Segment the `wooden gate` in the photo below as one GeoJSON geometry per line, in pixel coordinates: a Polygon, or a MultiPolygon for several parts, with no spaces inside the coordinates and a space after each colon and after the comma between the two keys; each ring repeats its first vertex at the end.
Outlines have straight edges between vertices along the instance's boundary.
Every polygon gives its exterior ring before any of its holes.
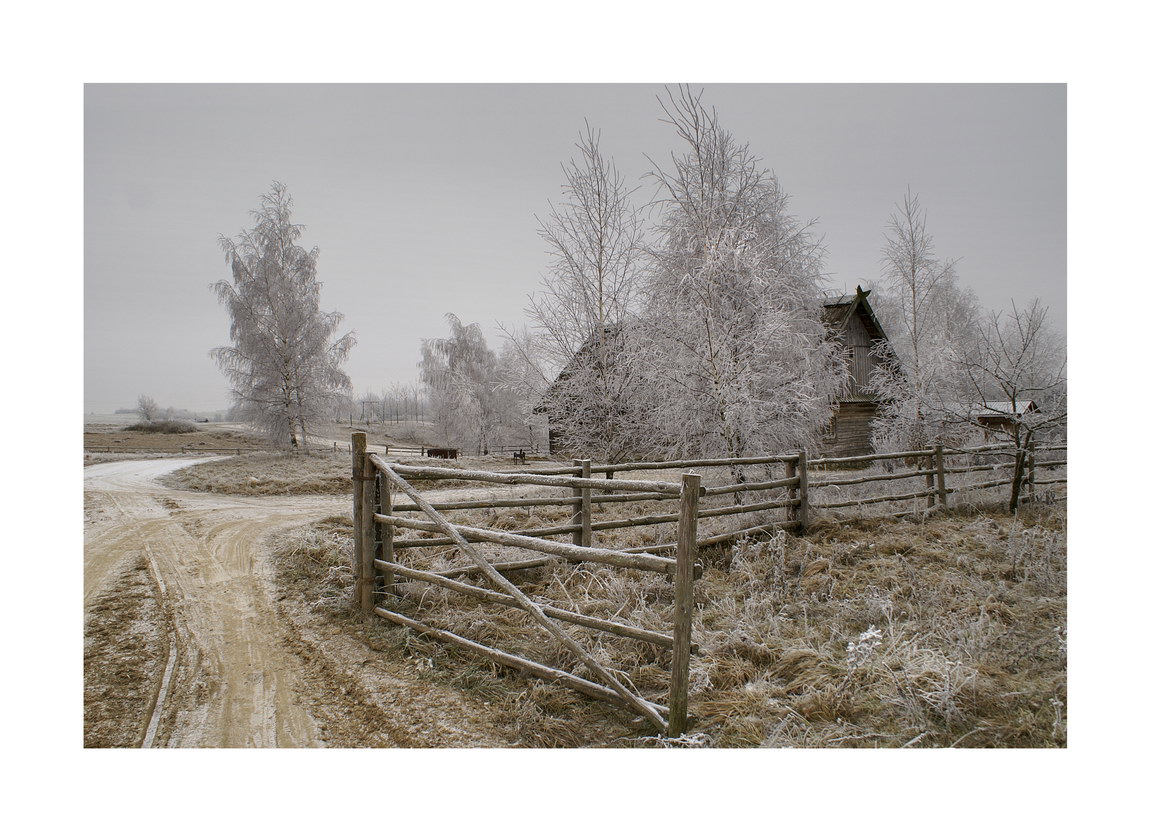
{"type": "Polygon", "coordinates": [[[551,681],[561,682],[589,696],[627,706],[647,719],[657,730],[672,738],[686,731],[694,581],[703,571],[696,561],[699,498],[704,492],[699,475],[683,474],[680,484],[649,480],[591,479],[589,472],[581,476],[530,474],[502,474],[484,471],[438,470],[394,464],[366,451],[366,434],[353,433],[354,517],[357,589],[359,607],[384,619],[551,681]],[[679,499],[679,510],[675,558],[592,547],[589,533],[569,543],[452,523],[407,481],[424,476],[512,485],[521,484],[553,487],[565,495],[555,503],[575,503],[579,529],[588,527],[591,491],[644,493],[679,499]],[[595,563],[667,574],[675,583],[671,634],[657,632],[532,601],[502,572],[565,561],[595,563]],[[388,607],[389,599],[395,598],[396,577],[450,589],[487,602],[524,610],[599,679],[594,681],[471,640],[404,615],[388,607]],[[671,677],[666,706],[650,702],[631,689],[565,631],[559,621],[653,644],[671,649],[671,677]],[[414,569],[396,561],[395,528],[437,532],[445,536],[444,543],[465,554],[490,585],[490,590],[454,579],[460,570],[445,573],[414,569]],[[528,561],[491,561],[473,543],[480,542],[528,550],[545,555],[528,561]],[[416,520],[398,516],[391,500],[395,491],[408,497],[427,519],[416,520]],[[571,489],[579,496],[570,499],[571,489]]]}

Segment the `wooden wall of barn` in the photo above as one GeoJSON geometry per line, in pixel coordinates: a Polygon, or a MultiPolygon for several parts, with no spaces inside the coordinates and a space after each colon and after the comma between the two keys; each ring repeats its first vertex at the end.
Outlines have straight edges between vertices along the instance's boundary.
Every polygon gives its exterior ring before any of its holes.
{"type": "Polygon", "coordinates": [[[846,395],[850,397],[863,395],[874,368],[874,356],[872,352],[874,341],[857,311],[847,320],[843,334],[843,343],[850,351],[850,385],[846,395]]]}
{"type": "Polygon", "coordinates": [[[874,451],[871,436],[873,422],[879,409],[876,402],[841,402],[836,407],[832,430],[824,440],[821,448],[822,454],[830,456],[851,456],[868,454],[874,451]]]}

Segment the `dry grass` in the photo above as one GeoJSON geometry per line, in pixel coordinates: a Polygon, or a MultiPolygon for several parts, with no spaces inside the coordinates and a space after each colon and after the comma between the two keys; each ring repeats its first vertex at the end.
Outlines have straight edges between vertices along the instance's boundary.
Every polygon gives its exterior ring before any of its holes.
{"type": "MultiPolygon", "coordinates": [[[[1066,736],[1065,510],[1033,507],[1016,517],[968,510],[919,521],[862,519],[848,525],[822,522],[801,539],[785,535],[704,551],[705,575],[696,585],[695,639],[702,651],[692,662],[691,709],[697,720],[684,744],[724,746],[1062,746],[1066,736]]],[[[558,687],[531,680],[397,628],[384,628],[383,648],[425,658],[427,672],[441,674],[487,698],[498,697],[515,715],[525,745],[658,745],[629,715],[558,687]]],[[[663,576],[586,564],[518,572],[515,581],[536,600],[669,633],[672,584],[663,576]]],[[[583,675],[588,675],[520,611],[481,604],[455,593],[412,582],[392,604],[398,611],[496,647],[583,675]]],[[[350,528],[330,520],[279,545],[312,571],[292,588],[338,617],[350,605],[350,528]]],[[[572,627],[588,648],[652,701],[664,701],[669,680],[669,650],[572,627]]],[[[563,524],[569,515],[568,506],[453,513],[459,523],[507,528],[563,524]]],[[[670,538],[673,527],[653,526],[597,533],[595,544],[623,548],[670,538]]],[[[400,550],[402,562],[419,568],[442,569],[464,563],[451,548],[400,550]]],[[[596,505],[596,520],[629,514],[669,512],[668,503],[596,505]]],[[[523,556],[521,552],[486,549],[494,559],[523,556]]]]}
{"type": "MultiPolygon", "coordinates": [[[[161,479],[160,483],[179,489],[249,496],[258,496],[316,494],[351,495],[351,461],[348,453],[316,450],[309,454],[267,451],[242,454],[181,469],[161,479]]],[[[510,458],[492,456],[481,458],[468,458],[457,461],[409,457],[392,457],[391,461],[403,464],[439,468],[501,470],[509,468],[512,462],[510,458]]],[[[484,485],[480,483],[454,480],[421,480],[417,486],[424,491],[484,485]]],[[[117,454],[113,459],[128,458],[117,454]]]]}
{"type": "Polygon", "coordinates": [[[350,500],[351,490],[350,462],[347,454],[324,452],[305,454],[270,452],[253,452],[182,468],[162,478],[160,482],[172,488],[237,495],[249,495],[347,494],[350,500]]]}
{"type": "Polygon", "coordinates": [[[97,425],[86,425],[84,433],[84,447],[87,453],[95,450],[112,449],[117,454],[113,459],[127,459],[123,452],[147,452],[154,456],[162,452],[177,453],[186,448],[193,450],[200,448],[257,450],[269,448],[268,443],[259,435],[206,426],[195,429],[194,435],[183,433],[150,432],[136,429],[134,425],[131,430],[119,426],[97,425]]]}
{"type": "Polygon", "coordinates": [[[159,421],[141,422],[123,427],[121,431],[132,432],[174,434],[184,434],[195,433],[198,429],[194,423],[182,420],[161,420],[159,421]]]}

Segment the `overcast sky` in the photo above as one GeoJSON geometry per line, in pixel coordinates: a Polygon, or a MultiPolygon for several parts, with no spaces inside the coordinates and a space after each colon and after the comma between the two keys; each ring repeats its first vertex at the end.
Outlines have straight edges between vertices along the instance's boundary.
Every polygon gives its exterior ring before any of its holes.
{"type": "MultiPolygon", "coordinates": [[[[559,164],[570,158],[584,119],[603,132],[601,146],[646,200],[654,193],[642,174],[680,149],[657,104],[663,88],[651,85],[87,85],[85,89],[85,412],[108,413],[147,393],[164,405],[210,411],[228,406],[227,386],[207,352],[228,339],[228,317],[207,287],[230,276],[216,239],[250,225],[249,212],[273,180],[284,181],[296,201],[294,219],[307,227],[300,244],[319,247],[324,309],[341,311],[359,341],[346,366],[359,393],[417,380],[420,339],[445,335],[444,313],[480,323],[492,346],[498,348],[497,322],[516,325],[548,262],[536,225],[564,184],[559,164]]],[[[823,266],[835,287],[876,284],[885,223],[907,186],[921,196],[939,256],[960,258],[958,274],[990,309],[1042,297],[1058,329],[1066,330],[1066,93],[1063,85],[746,85],[705,85],[704,101],[717,108],[720,121],[776,172],[798,217],[817,220],[827,253],[823,266]]]]}

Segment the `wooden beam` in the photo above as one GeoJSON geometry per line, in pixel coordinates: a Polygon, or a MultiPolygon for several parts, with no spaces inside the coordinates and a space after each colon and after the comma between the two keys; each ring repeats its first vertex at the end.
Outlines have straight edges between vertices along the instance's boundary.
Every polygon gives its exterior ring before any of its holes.
{"type": "Polygon", "coordinates": [[[352,437],[353,521],[355,562],[354,566],[355,584],[355,597],[360,609],[369,612],[373,609],[375,588],[374,562],[375,558],[373,534],[371,487],[374,478],[372,462],[366,452],[367,442],[365,432],[354,432],[352,437]]]}
{"type": "MultiPolygon", "coordinates": [[[[555,607],[540,603],[540,609],[551,618],[616,635],[667,647],[673,647],[673,638],[668,635],[555,607]]],[[[395,565],[390,567],[398,574],[416,581],[432,584],[489,602],[517,609],[523,609],[522,605],[512,596],[447,578],[440,574],[395,565]]]]}
{"type": "Polygon", "coordinates": [[[616,691],[574,675],[470,640],[449,631],[439,629],[378,606],[374,612],[386,620],[399,624],[446,642],[479,654],[495,662],[519,669],[550,681],[560,682],[590,697],[623,705],[632,705],[631,699],[636,699],[644,704],[644,711],[650,710],[661,725],[660,731],[665,729],[663,714],[669,713],[666,707],[632,696],[628,698],[619,695],[616,691]]]}
{"type": "Polygon", "coordinates": [[[493,472],[429,468],[386,463],[399,475],[409,475],[416,479],[452,479],[514,485],[519,484],[574,488],[589,488],[608,491],[647,491],[676,496],[680,493],[680,484],[642,480],[597,480],[575,477],[532,474],[501,474],[493,472]]]}
{"type": "MultiPolygon", "coordinates": [[[[469,541],[493,543],[536,551],[558,556],[570,561],[589,561],[674,575],[676,562],[670,558],[636,556],[615,550],[576,546],[571,544],[541,539],[508,532],[458,525],[453,525],[461,537],[469,541]]],[[[442,528],[435,521],[421,521],[377,514],[374,521],[400,527],[424,531],[435,531],[442,528]]],[[[446,545],[459,545],[457,540],[449,532],[446,545]]]]}
{"type": "MultiPolygon", "coordinates": [[[[778,488],[792,488],[799,485],[799,479],[797,475],[789,475],[782,479],[770,481],[740,483],[728,486],[712,487],[700,491],[701,495],[713,496],[731,493],[760,490],[768,490],[778,488]]],[[[789,471],[795,462],[786,462],[789,471]]]]}
{"type": "Polygon", "coordinates": [[[673,645],[669,701],[670,713],[668,724],[668,737],[679,737],[687,730],[688,714],[688,693],[692,630],[694,568],[697,551],[697,516],[701,478],[694,474],[683,474],[682,479],[682,495],[680,503],[680,518],[677,535],[673,645]]]}

